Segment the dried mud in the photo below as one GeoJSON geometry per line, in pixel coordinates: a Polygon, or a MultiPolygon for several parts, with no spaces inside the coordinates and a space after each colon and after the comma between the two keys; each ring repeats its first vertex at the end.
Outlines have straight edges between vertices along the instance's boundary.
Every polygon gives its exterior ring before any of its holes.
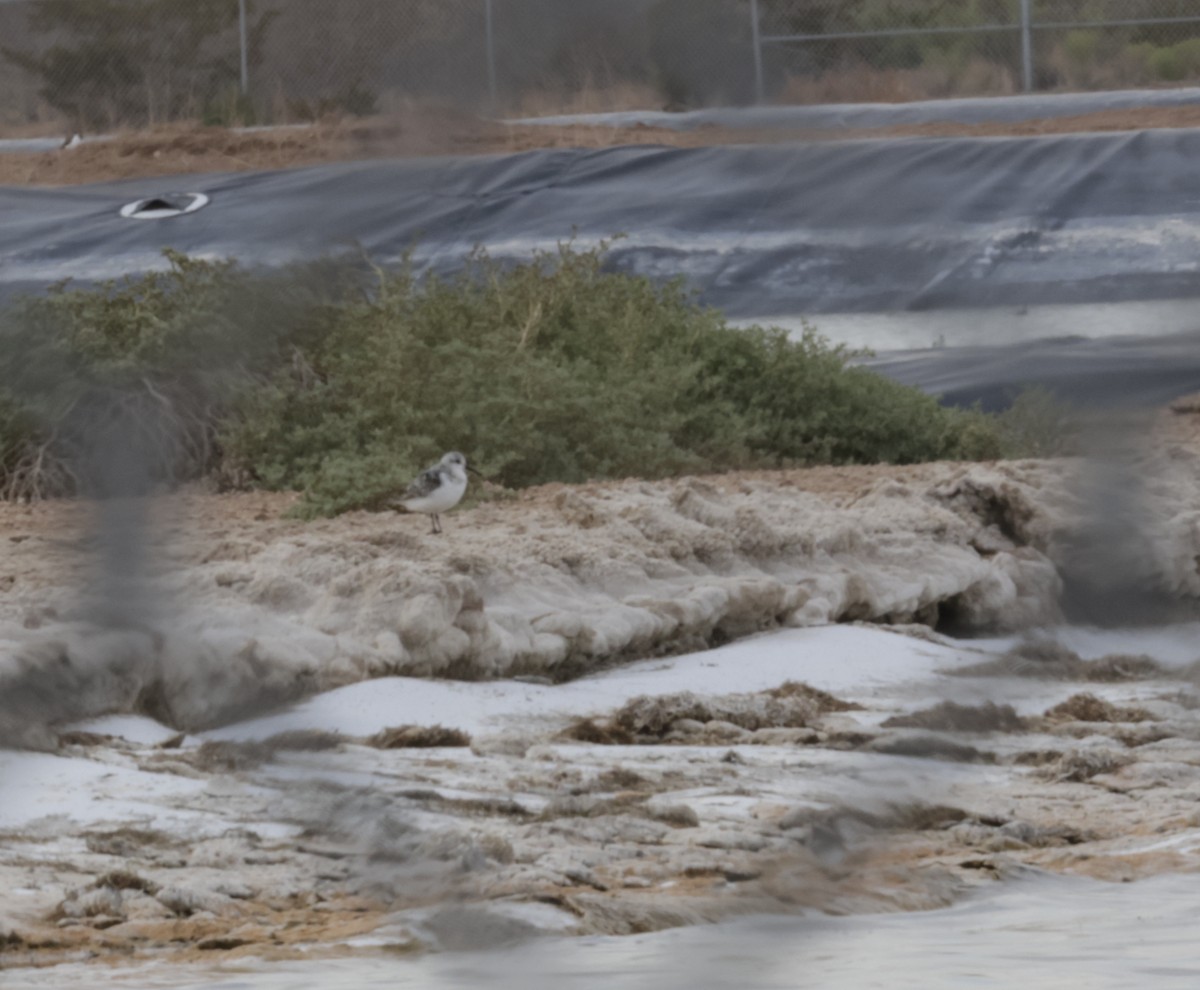
{"type": "MultiPolygon", "coordinates": [[[[1171,700],[1172,681],[1160,678],[1151,708],[1161,732],[1133,749],[1121,740],[1127,725],[1098,720],[1079,738],[1070,721],[1009,719],[1007,705],[940,707],[947,730],[933,730],[927,711],[904,712],[903,693],[848,710],[824,712],[793,686],[782,693],[806,702],[804,735],[761,724],[729,735],[689,727],[687,715],[743,712],[777,700],[772,694],[636,698],[624,717],[644,729],[636,747],[569,743],[549,724],[529,731],[521,753],[481,747],[375,749],[364,740],[325,736],[239,748],[198,745],[164,748],[98,735],[64,744],[62,755],[178,780],[198,788],[159,800],[187,818],[169,830],[109,822],[84,825],[49,817],[0,836],[0,882],[23,895],[0,910],[0,969],[78,960],[189,962],[213,957],[282,959],[373,951],[358,944],[364,935],[396,952],[474,944],[488,933],[510,940],[545,930],[545,915],[524,919],[509,910],[520,904],[553,914],[555,932],[623,934],[710,921],[750,912],[816,909],[840,913],[934,908],[1028,867],[1116,880],[1200,867],[1195,802],[1200,790],[1200,714],[1171,700]],[[1030,743],[1057,744],[1033,761],[1030,743]],[[984,711],[989,728],[959,717],[984,711]],[[967,763],[955,747],[981,754],[967,763]]],[[[1076,697],[1064,710],[1091,717],[1076,697]]],[[[1119,712],[1131,706],[1117,696],[1105,705],[1119,712]]],[[[1001,694],[1023,680],[998,681],[1001,694]]]]}
{"type": "Polygon", "coordinates": [[[385,513],[358,513],[310,524],[285,519],[290,497],[265,495],[183,495],[146,500],[133,508],[144,530],[107,532],[82,502],[0,507],[0,537],[9,543],[3,569],[13,579],[0,595],[0,680],[11,707],[0,706],[0,737],[23,738],[15,710],[40,723],[117,711],[144,713],[180,730],[196,731],[346,683],[392,674],[480,679],[529,675],[555,682],[632,658],[691,651],[773,628],[865,620],[895,624],[952,622],[959,629],[1012,630],[1057,619],[1060,581],[1049,553],[1071,497],[1062,463],[1015,462],[990,466],[930,465],[901,469],[832,469],[544,488],[452,515],[445,536],[430,536],[421,520],[385,513]],[[114,544],[148,561],[142,575],[79,585],[114,544]],[[104,622],[116,609],[137,618],[104,622]]]}

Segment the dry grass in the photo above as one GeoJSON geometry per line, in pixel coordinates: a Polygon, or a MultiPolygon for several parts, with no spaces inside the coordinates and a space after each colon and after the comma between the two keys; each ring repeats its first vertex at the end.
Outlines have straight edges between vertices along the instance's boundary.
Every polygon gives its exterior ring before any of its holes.
{"type": "Polygon", "coordinates": [[[88,142],[69,150],[0,154],[0,185],[55,186],[153,176],[280,169],[355,160],[451,155],[508,154],[541,148],[600,148],[632,143],[652,143],[688,146],[713,143],[707,135],[674,132],[659,128],[620,129],[593,125],[553,126],[518,126],[483,120],[451,110],[426,110],[397,116],[352,122],[332,120],[302,126],[251,132],[183,124],[117,134],[110,139],[88,142]]]}
{"type": "Polygon", "coordinates": [[[564,95],[561,89],[531,90],[523,93],[511,116],[516,118],[547,116],[604,113],[622,111],[659,109],[663,108],[663,97],[658,88],[645,83],[629,82],[612,82],[602,86],[590,80],[576,90],[564,95]]]}
{"type": "Polygon", "coordinates": [[[1019,88],[1018,81],[1007,67],[981,58],[962,67],[926,66],[910,69],[873,69],[864,65],[849,65],[813,76],[789,76],[779,96],[780,102],[787,104],[814,105],[834,103],[894,103],[943,98],[1015,94],[1019,88]]]}

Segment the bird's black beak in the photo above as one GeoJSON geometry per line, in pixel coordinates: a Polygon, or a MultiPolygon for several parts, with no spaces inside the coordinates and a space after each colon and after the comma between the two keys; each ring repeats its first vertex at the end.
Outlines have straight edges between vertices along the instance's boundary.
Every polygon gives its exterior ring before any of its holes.
{"type": "Polygon", "coordinates": [[[477,469],[469,465],[466,465],[466,470],[472,473],[481,478],[483,478],[482,473],[477,469]]]}

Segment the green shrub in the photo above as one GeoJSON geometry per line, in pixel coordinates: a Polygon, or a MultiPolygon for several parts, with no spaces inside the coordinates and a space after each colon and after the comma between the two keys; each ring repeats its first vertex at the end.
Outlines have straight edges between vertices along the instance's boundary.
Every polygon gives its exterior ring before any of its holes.
{"type": "Polygon", "coordinates": [[[1072,30],[1067,33],[1063,42],[1063,47],[1068,58],[1078,64],[1090,64],[1096,61],[1101,51],[1104,41],[1104,36],[1098,30],[1072,30]]]}
{"type": "Polygon", "coordinates": [[[1186,68],[1183,58],[1176,48],[1172,46],[1155,50],[1149,57],[1149,67],[1157,79],[1168,82],[1179,82],[1186,76],[1186,68]]]}
{"type": "Polygon", "coordinates": [[[715,311],[698,305],[682,285],[606,271],[604,249],[578,250],[569,245],[520,265],[503,265],[479,253],[454,277],[417,279],[408,266],[364,278],[362,267],[332,263],[265,276],[168,252],[169,269],[92,288],[58,287],[9,313],[11,393],[0,395],[0,482],[7,497],[36,497],[73,491],[112,450],[136,450],[145,484],[213,475],[231,486],[302,490],[305,515],[379,505],[446,449],[461,449],[494,481],[511,489],[540,483],[771,466],[991,458],[1021,452],[1026,434],[978,411],[949,410],[930,397],[852,364],[857,355],[807,329],[794,337],[776,328],[734,329],[715,311]]]}
{"type": "Polygon", "coordinates": [[[1184,66],[1186,74],[1190,77],[1194,77],[1200,73],[1200,38],[1192,38],[1179,42],[1174,46],[1184,66]]]}
{"type": "Polygon", "coordinates": [[[260,122],[254,103],[247,94],[241,92],[237,85],[228,85],[215,91],[205,102],[200,113],[200,122],[205,127],[233,127],[254,126],[260,122]]]}
{"type": "Polygon", "coordinates": [[[932,398],[848,363],[855,355],[807,330],[795,340],[779,329],[729,327],[717,312],[698,306],[681,285],[604,271],[603,250],[579,251],[567,247],[523,265],[504,268],[481,254],[457,277],[419,282],[406,272],[381,276],[375,297],[343,307],[319,345],[305,352],[304,370],[290,369],[251,396],[223,437],[228,455],[258,484],[305,490],[307,510],[321,513],[377,504],[415,470],[448,449],[465,450],[494,480],[508,487],[624,476],[654,477],[740,467],[992,457],[1006,450],[992,419],[942,407],[932,398]]]}
{"type": "Polygon", "coordinates": [[[1166,47],[1157,47],[1147,44],[1136,46],[1137,50],[1141,52],[1150,72],[1159,80],[1166,82],[1177,82],[1200,75],[1200,38],[1194,38],[1166,47]]]}
{"type": "Polygon", "coordinates": [[[79,470],[90,459],[136,454],[143,485],[178,482],[206,474],[220,465],[217,431],[233,400],[280,365],[286,340],[299,339],[322,311],[314,289],[321,279],[250,276],[226,261],[208,262],[167,251],[168,269],[79,289],[61,282],[43,296],[24,300],[4,315],[7,393],[0,393],[0,489],[8,498],[71,494],[85,481],[79,470]]]}

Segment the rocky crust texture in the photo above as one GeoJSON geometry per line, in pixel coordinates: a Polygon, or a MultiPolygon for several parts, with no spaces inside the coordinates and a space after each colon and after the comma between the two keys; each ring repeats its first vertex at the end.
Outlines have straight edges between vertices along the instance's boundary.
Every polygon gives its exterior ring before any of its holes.
{"type": "Polygon", "coordinates": [[[770,628],[863,620],[971,631],[1004,631],[1050,622],[1058,618],[1061,583],[1055,564],[1065,528],[1079,504],[1066,463],[1018,462],[993,465],[949,465],[750,473],[708,478],[548,487],[451,515],[444,536],[429,535],[424,518],[364,513],[313,523],[287,520],[288,496],[179,495],[93,509],[81,504],[0,507],[0,530],[6,543],[0,589],[0,731],[10,740],[32,724],[109,712],[142,712],[180,729],[195,730],[244,717],[267,706],[358,680],[392,674],[480,679],[522,675],[561,680],[627,659],[695,650],[770,628]]]}
{"type": "MultiPolygon", "coordinates": [[[[639,664],[633,674],[676,663],[675,691],[642,696],[615,671],[589,680],[595,705],[579,715],[540,713],[531,696],[560,695],[571,686],[509,685],[502,718],[476,736],[442,725],[357,726],[355,735],[315,728],[238,739],[147,735],[134,742],[105,731],[62,730],[55,753],[0,753],[0,775],[17,805],[57,811],[5,826],[0,808],[0,885],[11,893],[0,906],[0,971],[71,961],[206,963],[245,956],[285,959],[336,953],[478,947],[543,932],[625,934],[706,922],[751,912],[916,910],[946,906],[968,890],[1036,870],[1121,881],[1199,868],[1200,726],[1194,667],[1168,668],[1143,655],[1086,659],[1044,640],[992,655],[867,629],[802,630],[789,650],[851,657],[864,651],[892,654],[901,669],[924,657],[942,670],[833,694],[790,680],[759,690],[716,693],[686,690],[713,653],[639,664]]],[[[429,717],[451,719],[502,684],[441,685],[429,717]]]]}

